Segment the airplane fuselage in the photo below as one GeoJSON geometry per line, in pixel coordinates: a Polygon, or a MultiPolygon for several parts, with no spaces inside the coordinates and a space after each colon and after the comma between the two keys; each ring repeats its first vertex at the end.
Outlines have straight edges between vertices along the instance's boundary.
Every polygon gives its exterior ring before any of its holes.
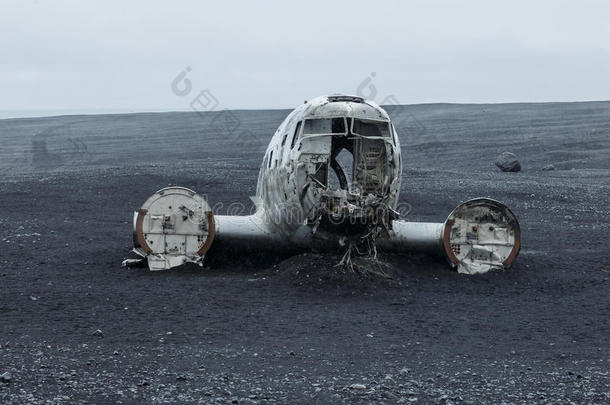
{"type": "Polygon", "coordinates": [[[263,206],[265,219],[275,231],[290,236],[302,225],[316,230],[317,234],[328,238],[337,237],[356,237],[370,231],[371,227],[381,223],[389,224],[398,201],[401,179],[401,161],[399,140],[388,114],[376,104],[354,96],[330,96],[316,98],[301,105],[289,114],[272,137],[263,159],[258,177],[257,196],[263,206]]]}

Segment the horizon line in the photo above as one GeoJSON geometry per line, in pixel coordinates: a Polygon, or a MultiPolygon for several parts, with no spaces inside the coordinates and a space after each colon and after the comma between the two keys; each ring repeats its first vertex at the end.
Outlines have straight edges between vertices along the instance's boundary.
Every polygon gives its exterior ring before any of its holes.
{"type": "MultiPolygon", "coordinates": [[[[178,109],[143,109],[139,111],[119,110],[114,110],[101,108],[97,109],[82,109],[80,113],[78,109],[43,109],[21,110],[4,110],[0,109],[0,120],[30,119],[41,118],[54,118],[76,116],[126,115],[145,114],[193,113],[211,113],[225,111],[272,111],[293,110],[297,105],[295,107],[279,108],[226,108],[202,111],[178,109]],[[22,113],[25,115],[11,116],[2,116],[6,113],[22,113]],[[29,110],[33,114],[39,113],[43,115],[27,115],[29,110]],[[66,111],[75,111],[73,113],[66,111]]],[[[570,104],[599,103],[610,102],[610,99],[600,99],[598,100],[547,101],[519,101],[497,102],[430,102],[399,104],[379,105],[383,108],[391,107],[444,105],[469,106],[502,105],[537,104],[570,104]]]]}

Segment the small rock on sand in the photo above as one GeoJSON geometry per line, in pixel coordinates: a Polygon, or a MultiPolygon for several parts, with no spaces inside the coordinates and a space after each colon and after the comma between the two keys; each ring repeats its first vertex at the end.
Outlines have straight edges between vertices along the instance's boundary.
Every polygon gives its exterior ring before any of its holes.
{"type": "Polygon", "coordinates": [[[521,165],[516,155],[512,153],[508,152],[502,152],[498,157],[494,163],[498,168],[504,172],[519,172],[521,169],[521,165]]]}

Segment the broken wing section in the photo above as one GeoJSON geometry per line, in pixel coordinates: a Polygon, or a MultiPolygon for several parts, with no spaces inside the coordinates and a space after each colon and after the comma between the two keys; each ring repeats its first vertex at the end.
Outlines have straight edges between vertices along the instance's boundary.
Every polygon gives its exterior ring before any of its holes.
{"type": "Polygon", "coordinates": [[[515,216],[506,206],[495,200],[486,198],[477,198],[465,202],[454,209],[444,223],[421,223],[396,220],[392,222],[392,229],[388,238],[380,242],[382,247],[390,250],[401,251],[435,251],[444,254],[452,266],[456,268],[459,273],[472,274],[484,273],[491,270],[508,268],[518,255],[520,248],[520,226],[515,216]]]}
{"type": "Polygon", "coordinates": [[[224,245],[232,245],[237,251],[263,248],[268,249],[274,246],[282,246],[289,241],[269,229],[264,211],[259,209],[255,214],[246,216],[216,216],[216,241],[224,245]]]}
{"type": "Polygon", "coordinates": [[[123,263],[126,267],[146,261],[150,270],[165,270],[188,263],[195,263],[201,265],[213,242],[226,246],[231,246],[237,251],[246,248],[268,248],[273,245],[278,246],[288,245],[289,241],[270,231],[266,225],[265,214],[260,203],[257,204],[257,213],[246,216],[215,216],[205,198],[190,189],[182,187],[169,187],[158,191],[148,198],[139,210],[134,213],[133,235],[134,251],[140,259],[127,259],[123,263]]]}

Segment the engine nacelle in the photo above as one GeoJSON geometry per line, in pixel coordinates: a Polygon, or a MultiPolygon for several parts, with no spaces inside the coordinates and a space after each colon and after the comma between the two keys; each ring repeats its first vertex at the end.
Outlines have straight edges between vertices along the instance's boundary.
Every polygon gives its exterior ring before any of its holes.
{"type": "Polygon", "coordinates": [[[487,198],[477,198],[465,202],[456,207],[448,217],[443,226],[441,241],[444,252],[451,265],[457,268],[458,272],[471,274],[482,273],[495,269],[508,268],[517,256],[520,249],[520,226],[515,216],[510,209],[498,201],[487,198]]]}
{"type": "Polygon", "coordinates": [[[188,188],[180,187],[168,187],[158,191],[146,200],[140,209],[134,213],[134,251],[143,257],[147,258],[150,270],[163,270],[189,262],[201,264],[204,257],[213,242],[215,233],[215,225],[214,216],[208,203],[203,197],[188,188]]]}

